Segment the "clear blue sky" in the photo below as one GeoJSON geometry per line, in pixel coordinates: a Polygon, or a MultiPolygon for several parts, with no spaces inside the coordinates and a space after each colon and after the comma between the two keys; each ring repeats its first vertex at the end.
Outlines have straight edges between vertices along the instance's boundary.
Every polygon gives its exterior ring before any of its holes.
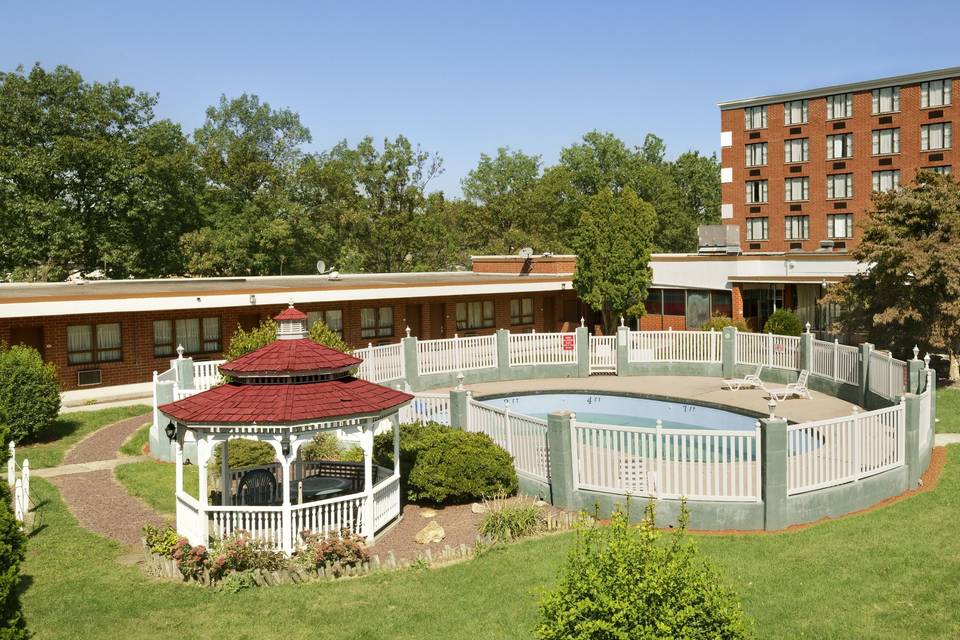
{"type": "Polygon", "coordinates": [[[717,101],[959,65],[960,45],[957,36],[960,2],[801,2],[782,7],[767,4],[655,2],[356,2],[321,3],[173,2],[9,2],[0,7],[0,69],[11,70],[19,64],[69,64],[91,80],[114,79],[159,94],[158,115],[179,121],[189,133],[202,122],[205,108],[224,94],[255,93],[275,107],[292,107],[313,133],[313,149],[327,148],[344,137],[353,143],[366,134],[380,138],[401,133],[444,158],[445,171],[432,186],[457,195],[461,178],[476,164],[480,154],[504,145],[539,155],[552,164],[560,149],[591,129],[609,130],[631,144],[640,144],[648,131],[665,138],[670,156],[691,148],[707,153],[717,151],[719,136],[717,101]]]}

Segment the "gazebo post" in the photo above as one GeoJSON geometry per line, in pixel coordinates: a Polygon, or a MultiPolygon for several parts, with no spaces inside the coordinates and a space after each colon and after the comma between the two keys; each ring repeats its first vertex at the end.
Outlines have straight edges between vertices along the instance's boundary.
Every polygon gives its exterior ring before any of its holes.
{"type": "Polygon", "coordinates": [[[278,456],[281,462],[282,478],[282,532],[281,549],[289,555],[293,550],[292,514],[290,489],[291,479],[290,467],[291,469],[290,455],[284,453],[282,444],[278,442],[277,450],[278,456]]]}
{"type": "Polygon", "coordinates": [[[361,437],[361,444],[364,456],[364,495],[362,529],[362,534],[368,542],[373,542],[375,530],[374,525],[374,505],[372,459],[374,435],[374,424],[373,419],[369,419],[364,422],[361,437]]]}
{"type": "Polygon", "coordinates": [[[178,428],[178,432],[174,438],[175,454],[175,491],[177,495],[183,492],[183,444],[182,440],[185,434],[180,433],[178,428]]]}
{"type": "Polygon", "coordinates": [[[197,458],[199,486],[198,496],[200,531],[201,544],[208,545],[209,539],[209,527],[207,519],[208,493],[208,482],[207,465],[209,461],[210,453],[210,448],[209,433],[204,431],[202,438],[197,438],[197,458]]]}
{"type": "Polygon", "coordinates": [[[393,454],[394,464],[393,475],[398,476],[400,472],[400,429],[399,414],[395,412],[391,417],[391,421],[393,429],[393,454]]]}
{"type": "Polygon", "coordinates": [[[221,477],[220,481],[221,487],[221,506],[230,506],[231,498],[231,492],[230,471],[228,459],[228,448],[229,438],[227,437],[221,442],[221,477]]]}

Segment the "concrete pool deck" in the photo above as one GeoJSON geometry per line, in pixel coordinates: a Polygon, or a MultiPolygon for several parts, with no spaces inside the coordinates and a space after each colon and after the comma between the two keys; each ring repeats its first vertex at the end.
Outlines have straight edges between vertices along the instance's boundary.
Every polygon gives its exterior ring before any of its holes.
{"type": "MultiPolygon", "coordinates": [[[[573,391],[621,393],[666,397],[710,405],[719,405],[764,415],[768,414],[767,393],[759,389],[735,391],[721,389],[721,379],[714,377],[682,376],[640,376],[634,377],[592,376],[588,378],[555,378],[483,383],[464,385],[476,396],[519,394],[538,391],[573,391]]],[[[855,407],[851,403],[811,390],[812,399],[792,399],[777,403],[776,414],[792,422],[805,422],[849,415],[855,407]]],[[[776,389],[784,386],[770,383],[767,388],[776,389]]]]}

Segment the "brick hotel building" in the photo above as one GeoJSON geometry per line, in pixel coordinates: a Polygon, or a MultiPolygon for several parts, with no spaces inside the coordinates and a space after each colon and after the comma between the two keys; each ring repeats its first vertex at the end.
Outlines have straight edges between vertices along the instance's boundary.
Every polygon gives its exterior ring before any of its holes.
{"type": "Polygon", "coordinates": [[[957,161],[952,146],[953,127],[960,115],[960,101],[954,96],[959,67],[721,103],[722,223],[738,225],[742,252],[845,251],[854,247],[860,234],[859,224],[870,209],[871,192],[893,188],[912,179],[917,168],[927,168],[951,174],[957,161]]]}

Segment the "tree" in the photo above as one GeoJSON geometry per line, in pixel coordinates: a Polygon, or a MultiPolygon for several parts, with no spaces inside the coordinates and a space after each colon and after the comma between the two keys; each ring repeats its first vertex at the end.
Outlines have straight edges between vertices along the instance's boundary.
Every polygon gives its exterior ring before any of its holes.
{"type": "Polygon", "coordinates": [[[60,390],[55,366],[51,363],[46,363],[35,349],[19,345],[10,347],[0,341],[0,433],[4,442],[36,441],[53,423],[59,414],[61,406],[60,390]]]}
{"type": "Polygon", "coordinates": [[[628,187],[618,196],[608,189],[604,189],[588,200],[576,231],[575,246],[578,256],[574,279],[574,287],[581,299],[602,314],[605,333],[612,332],[620,315],[642,315],[652,277],[649,263],[652,240],[657,224],[657,213],[650,204],[642,200],[628,187]]]}
{"type": "Polygon", "coordinates": [[[655,526],[655,502],[651,500],[638,527],[630,526],[627,513],[618,509],[612,514],[610,526],[599,525],[595,521],[580,525],[576,542],[565,563],[557,587],[542,598],[540,604],[541,622],[535,631],[541,640],[604,638],[654,639],[667,638],[704,639],[739,639],[752,637],[752,633],[735,594],[723,584],[717,570],[701,555],[697,546],[686,534],[688,513],[683,503],[679,525],[666,541],[655,526]]]}
{"type": "MultiPolygon", "coordinates": [[[[231,338],[223,355],[226,360],[231,361],[271,343],[277,339],[277,325],[274,320],[268,318],[259,325],[247,331],[238,326],[231,338]]],[[[321,321],[317,320],[309,329],[308,337],[315,342],[322,344],[345,353],[352,353],[352,351],[342,338],[321,321]]]]}
{"type": "Polygon", "coordinates": [[[0,273],[16,279],[59,280],[75,269],[86,273],[100,268],[111,277],[162,275],[179,272],[181,262],[177,242],[179,234],[198,225],[196,194],[200,185],[191,147],[178,126],[168,121],[153,121],[156,97],[117,83],[86,83],[78,72],[62,65],[49,72],[37,64],[27,72],[0,73],[0,226],[0,273]]]}
{"type": "Polygon", "coordinates": [[[219,105],[208,107],[205,124],[194,133],[200,163],[208,184],[203,196],[204,228],[183,235],[181,242],[186,255],[188,272],[195,275],[273,274],[281,272],[285,261],[294,257],[296,245],[294,223],[300,216],[298,203],[291,197],[292,181],[303,160],[302,145],[311,141],[309,130],[301,124],[297,113],[287,109],[275,110],[254,95],[244,94],[233,100],[221,95],[219,105]]]}
{"type": "Polygon", "coordinates": [[[873,194],[872,212],[863,222],[860,243],[850,254],[858,263],[869,266],[863,273],[848,277],[829,292],[825,300],[841,306],[840,325],[844,330],[865,335],[873,342],[906,354],[913,345],[945,351],[950,357],[950,380],[960,380],[960,215],[960,184],[952,177],[919,170],[913,183],[895,190],[873,194]]]}

